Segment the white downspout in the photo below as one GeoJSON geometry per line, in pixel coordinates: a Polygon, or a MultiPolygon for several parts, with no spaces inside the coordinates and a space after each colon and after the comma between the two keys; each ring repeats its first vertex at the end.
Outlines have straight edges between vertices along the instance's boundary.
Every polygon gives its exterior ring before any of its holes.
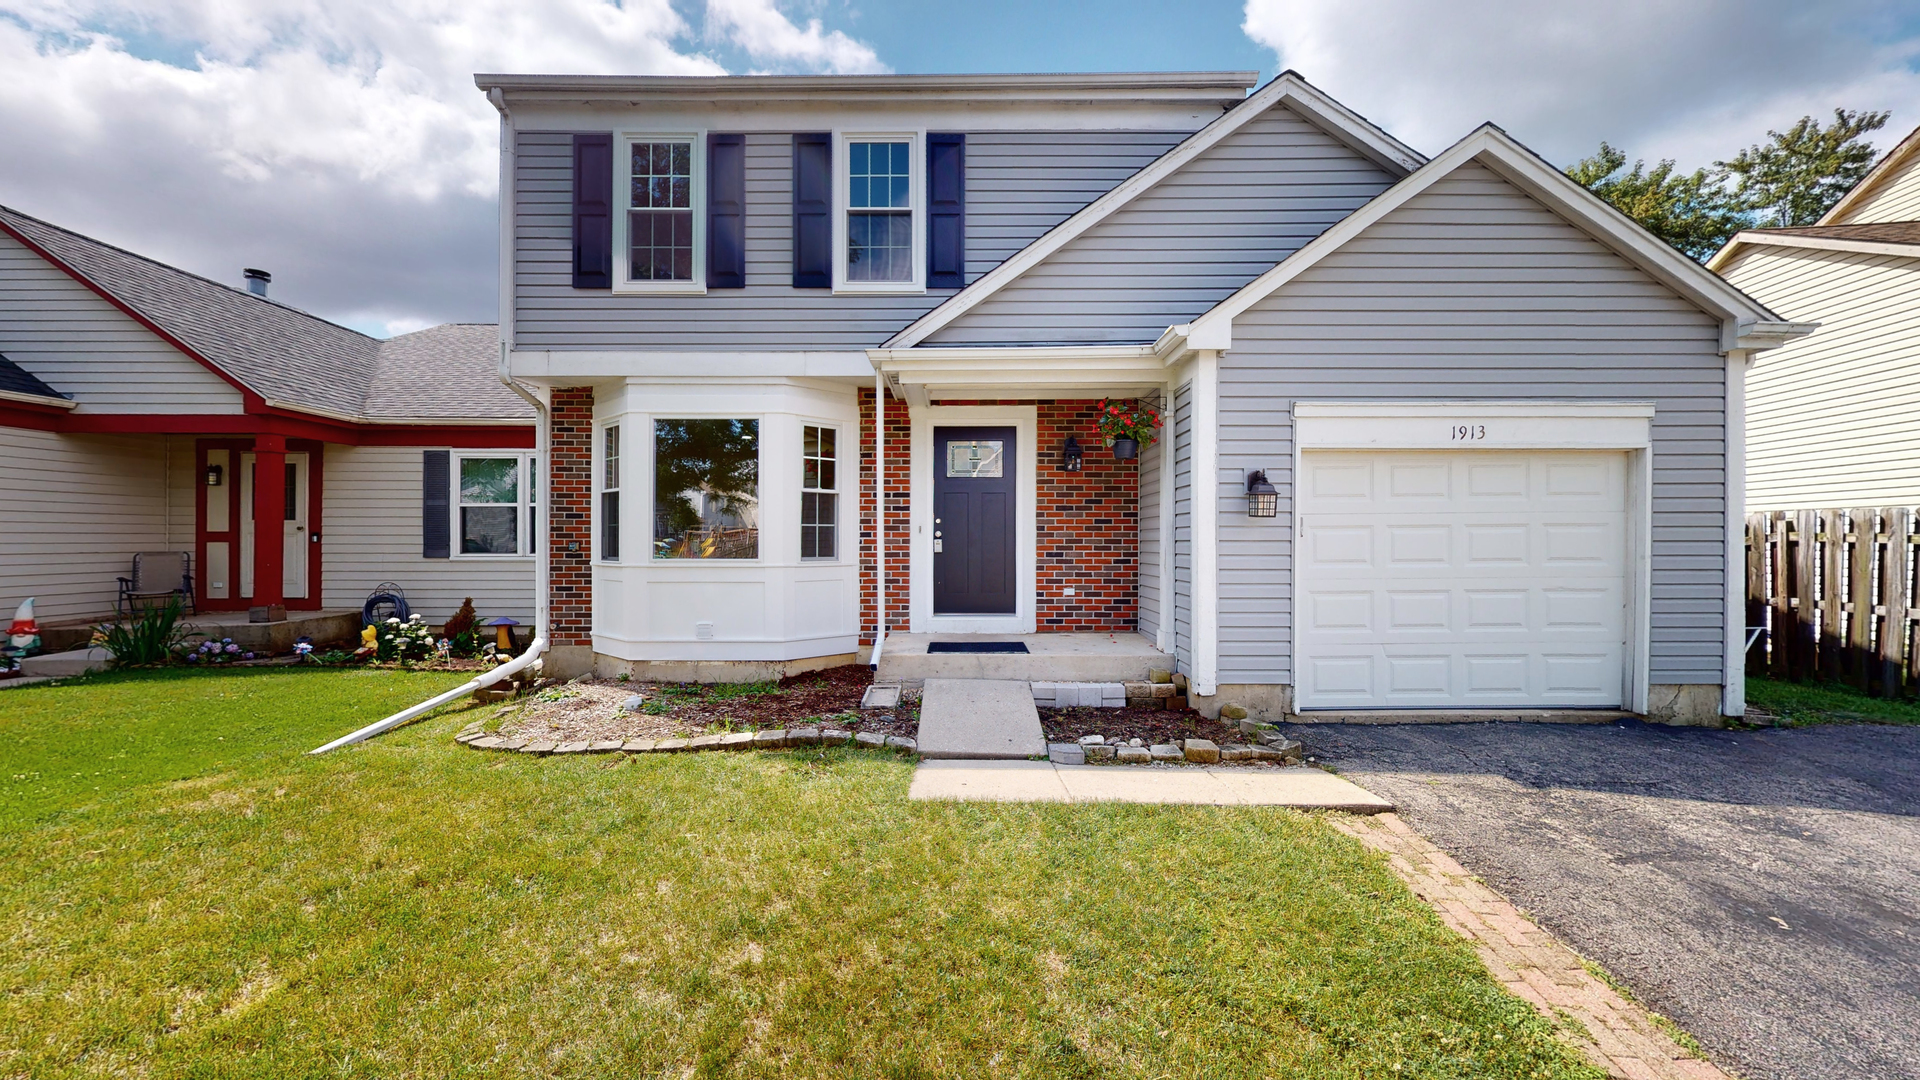
{"type": "Polygon", "coordinates": [[[1744,675],[1747,648],[1746,609],[1745,495],[1745,377],[1752,353],[1735,349],[1727,354],[1725,417],[1726,459],[1726,562],[1725,665],[1721,714],[1727,717],[1744,717],[1746,709],[1744,675]]]}
{"type": "MultiPolygon", "coordinates": [[[[552,493],[544,485],[535,510],[536,559],[535,564],[535,636],[521,655],[457,687],[312,750],[309,754],[321,754],[377,736],[485,687],[492,686],[536,664],[549,645],[550,540],[548,507],[552,493]]],[[[511,379],[510,362],[513,338],[512,275],[514,203],[512,185],[514,170],[513,128],[502,92],[497,88],[489,90],[489,99],[501,113],[500,166],[500,267],[498,376],[505,385],[532,405],[536,413],[535,466],[545,471],[550,437],[550,411],[539,398],[511,379]]]]}
{"type": "Polygon", "coordinates": [[[883,652],[887,626],[886,611],[886,581],[884,482],[885,458],[885,406],[887,390],[884,375],[876,366],[875,373],[875,412],[876,574],[876,628],[874,641],[870,656],[870,670],[877,671],[883,652]]]}

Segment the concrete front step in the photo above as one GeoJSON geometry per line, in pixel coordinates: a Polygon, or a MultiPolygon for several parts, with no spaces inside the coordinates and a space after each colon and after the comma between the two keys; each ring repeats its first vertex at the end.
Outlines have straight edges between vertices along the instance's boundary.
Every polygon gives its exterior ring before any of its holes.
{"type": "Polygon", "coordinates": [[[20,663],[24,677],[62,678],[76,676],[106,669],[113,655],[106,650],[98,648],[83,648],[55,653],[45,653],[23,658],[20,663]]]}
{"type": "Polygon", "coordinates": [[[916,634],[890,633],[886,639],[875,679],[910,682],[933,679],[975,679],[1054,683],[1119,683],[1145,681],[1152,670],[1173,670],[1174,660],[1138,633],[1052,633],[1025,635],[979,634],[916,634]],[[927,646],[935,641],[1022,642],[1028,653],[928,653],[927,646]]]}
{"type": "Polygon", "coordinates": [[[920,709],[917,749],[923,758],[974,759],[1021,759],[1044,756],[1048,750],[1028,683],[1010,680],[934,678],[925,681],[920,709]]]}

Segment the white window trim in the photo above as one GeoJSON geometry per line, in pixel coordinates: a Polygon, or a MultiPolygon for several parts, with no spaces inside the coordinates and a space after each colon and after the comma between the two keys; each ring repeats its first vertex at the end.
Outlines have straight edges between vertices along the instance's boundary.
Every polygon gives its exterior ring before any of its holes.
{"type": "Polygon", "coordinates": [[[524,450],[469,450],[451,450],[449,475],[450,559],[489,560],[530,559],[534,557],[529,545],[537,528],[538,505],[530,500],[530,482],[537,467],[535,453],[524,450]],[[517,519],[516,551],[512,553],[468,553],[462,551],[463,537],[461,522],[462,501],[460,497],[461,464],[465,459],[515,458],[518,462],[519,513],[517,519]]]}
{"type": "MultiPolygon", "coordinates": [[[[1646,714],[1650,695],[1652,496],[1652,422],[1656,407],[1650,402],[1463,401],[1294,403],[1295,438],[1291,458],[1292,478],[1304,477],[1302,453],[1318,450],[1614,450],[1627,454],[1627,568],[1629,604],[1622,708],[1646,714]],[[1466,442],[1453,437],[1456,424],[1485,430],[1466,442]]],[[[1302,608],[1296,601],[1292,611],[1291,672],[1299,678],[1302,608]]],[[[1296,560],[1291,595],[1305,595],[1300,562],[1296,560]]],[[[1295,528],[1298,535],[1298,496],[1292,492],[1295,528]]]]}
{"type": "Polygon", "coordinates": [[[845,467],[845,426],[839,421],[817,420],[801,416],[799,421],[802,443],[800,458],[800,482],[797,490],[801,497],[798,501],[798,513],[794,523],[795,537],[804,538],[804,495],[811,493],[830,493],[836,496],[834,532],[835,555],[827,557],[799,555],[799,562],[806,565],[834,565],[846,562],[846,530],[845,505],[837,497],[846,493],[845,485],[841,484],[845,467]],[[805,471],[804,436],[807,427],[833,431],[835,435],[835,486],[831,488],[807,488],[804,483],[805,471]]]}
{"type": "Polygon", "coordinates": [[[595,424],[591,466],[594,479],[590,518],[591,522],[592,561],[596,564],[622,565],[628,560],[623,556],[608,558],[604,551],[605,520],[603,495],[610,491],[621,494],[621,514],[622,548],[629,547],[628,526],[632,518],[631,507],[625,496],[629,489],[627,484],[631,455],[628,425],[622,417],[595,424]],[[606,433],[614,428],[620,431],[620,453],[621,483],[610,489],[605,486],[606,433]]]}
{"type": "Polygon", "coordinates": [[[618,136],[614,166],[613,273],[612,293],[619,294],[704,295],[707,291],[707,188],[706,131],[623,132],[618,136]],[[693,229],[692,281],[634,281],[629,278],[631,256],[628,240],[631,206],[631,146],[637,142],[683,141],[691,142],[691,185],[690,200],[693,229]]]}
{"type": "Polygon", "coordinates": [[[868,294],[922,294],[926,292],[926,218],[924,130],[902,131],[852,131],[836,133],[833,187],[834,292],[868,294]],[[903,140],[909,143],[909,203],[913,249],[911,257],[912,277],[907,282],[853,282],[848,279],[847,256],[851,154],[850,145],[855,142],[903,140]]]}
{"type": "MultiPolygon", "coordinates": [[[[645,558],[605,564],[610,566],[687,567],[750,567],[772,564],[768,552],[770,531],[765,521],[768,459],[766,450],[767,414],[759,411],[721,411],[690,409],[627,414],[625,418],[645,424],[645,471],[643,484],[636,487],[623,484],[622,491],[644,490],[645,558]],[[685,420],[690,419],[755,420],[757,441],[755,498],[756,512],[760,517],[758,555],[752,559],[661,558],[656,553],[655,487],[657,480],[657,422],[663,420],[685,420]]],[[[632,443],[629,439],[623,447],[623,459],[632,457],[632,443]]]]}

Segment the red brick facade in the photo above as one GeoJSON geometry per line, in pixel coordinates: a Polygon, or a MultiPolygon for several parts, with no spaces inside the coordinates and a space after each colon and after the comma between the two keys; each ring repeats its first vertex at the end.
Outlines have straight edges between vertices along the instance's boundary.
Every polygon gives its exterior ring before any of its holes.
{"type": "Polygon", "coordinates": [[[547,539],[550,567],[550,642],[556,646],[591,646],[593,589],[592,572],[592,454],[594,391],[591,387],[554,389],[551,402],[550,467],[544,494],[548,501],[549,530],[547,539]]]}
{"type": "MultiPolygon", "coordinates": [[[[1037,629],[1042,632],[1130,632],[1137,628],[1137,573],[1138,483],[1137,462],[1116,460],[1103,445],[1096,428],[1097,402],[1088,400],[1037,402],[1037,411],[1037,629]],[[1085,452],[1080,473],[1059,471],[1061,448],[1069,435],[1078,439],[1085,452]]],[[[889,400],[887,412],[887,544],[889,628],[902,632],[909,626],[910,486],[910,425],[906,403],[889,400]]],[[[875,623],[873,390],[860,391],[860,642],[870,645],[875,623]]],[[[1018,404],[1014,402],[952,402],[943,404],[1018,404]]]]}

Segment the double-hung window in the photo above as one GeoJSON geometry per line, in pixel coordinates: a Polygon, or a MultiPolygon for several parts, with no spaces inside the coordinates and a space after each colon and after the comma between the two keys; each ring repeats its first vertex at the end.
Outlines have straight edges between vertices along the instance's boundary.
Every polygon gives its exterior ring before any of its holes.
{"type": "Polygon", "coordinates": [[[603,430],[603,447],[601,472],[600,527],[601,532],[600,555],[603,560],[616,561],[620,558],[620,425],[607,425],[603,430]]]}
{"type": "Polygon", "coordinates": [[[801,558],[833,559],[837,557],[837,429],[830,427],[803,424],[801,516],[801,558]]]}
{"type": "Polygon", "coordinates": [[[917,136],[848,136],[844,143],[844,171],[842,176],[841,287],[853,291],[918,291],[924,288],[924,258],[920,257],[924,234],[923,207],[917,136]]]}
{"type": "Polygon", "coordinates": [[[523,555],[535,552],[536,524],[534,483],[538,472],[532,456],[523,454],[475,454],[458,456],[455,469],[456,523],[459,553],[463,555],[523,555]]]}
{"type": "Polygon", "coordinates": [[[632,291],[703,292],[705,282],[703,160],[703,141],[692,135],[636,135],[625,137],[618,167],[625,183],[615,187],[622,211],[616,216],[616,262],[620,288],[632,291]]]}

